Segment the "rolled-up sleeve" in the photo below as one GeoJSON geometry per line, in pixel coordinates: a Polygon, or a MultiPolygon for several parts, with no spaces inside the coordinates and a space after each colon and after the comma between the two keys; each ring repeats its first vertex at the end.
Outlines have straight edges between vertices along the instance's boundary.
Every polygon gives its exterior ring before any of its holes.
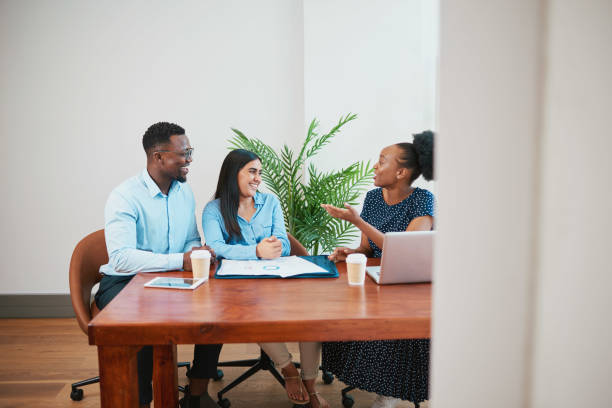
{"type": "Polygon", "coordinates": [[[272,235],[279,239],[282,243],[282,256],[286,256],[290,255],[291,248],[286,231],[282,209],[279,201],[277,198],[272,196],[272,206],[273,204],[272,213],[273,222],[272,229],[272,235]]]}
{"type": "Polygon", "coordinates": [[[105,236],[109,260],[109,265],[116,273],[131,274],[138,272],[156,272],[181,269],[183,264],[183,253],[159,254],[137,249],[136,240],[136,227],[137,213],[127,200],[117,192],[113,192],[107,202],[105,209],[105,236]]]}
{"type": "Polygon", "coordinates": [[[212,248],[218,257],[222,258],[240,260],[257,259],[256,250],[256,245],[226,244],[226,238],[229,238],[224,226],[224,222],[220,211],[217,202],[213,201],[206,205],[203,211],[202,218],[202,227],[206,244],[212,248]]]}

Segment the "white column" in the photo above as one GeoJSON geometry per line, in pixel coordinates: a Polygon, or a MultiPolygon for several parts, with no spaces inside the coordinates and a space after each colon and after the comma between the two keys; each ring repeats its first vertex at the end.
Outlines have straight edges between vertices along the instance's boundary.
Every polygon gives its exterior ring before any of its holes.
{"type": "Polygon", "coordinates": [[[612,407],[612,180],[612,11],[612,1],[566,1],[550,0],[548,4],[547,22],[548,30],[546,42],[547,70],[542,151],[541,200],[538,224],[540,230],[535,318],[532,407],[612,407]]]}
{"type": "Polygon", "coordinates": [[[612,105],[612,3],[605,1],[552,0],[540,3],[524,1],[507,3],[445,1],[441,6],[440,109],[440,134],[438,146],[439,232],[435,269],[432,398],[433,407],[612,407],[612,318],[612,269],[609,255],[612,251],[612,191],[610,180],[612,174],[610,116],[612,105]]]}
{"type": "Polygon", "coordinates": [[[531,298],[534,236],[536,217],[536,190],[541,78],[540,49],[542,24],[540,2],[531,0],[503,1],[441,1],[439,89],[439,136],[437,141],[438,219],[439,232],[435,255],[433,349],[431,401],[433,407],[512,408],[524,406],[526,399],[529,341],[531,334],[531,298]]]}

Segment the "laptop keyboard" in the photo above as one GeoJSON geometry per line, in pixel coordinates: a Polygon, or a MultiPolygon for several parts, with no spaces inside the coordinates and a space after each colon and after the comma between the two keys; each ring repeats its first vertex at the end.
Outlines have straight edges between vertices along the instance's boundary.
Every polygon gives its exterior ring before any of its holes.
{"type": "Polygon", "coordinates": [[[368,271],[378,277],[380,277],[380,267],[368,267],[368,271]]]}
{"type": "Polygon", "coordinates": [[[366,270],[367,274],[371,277],[378,283],[379,283],[380,277],[380,266],[370,266],[372,267],[367,267],[366,270]]]}

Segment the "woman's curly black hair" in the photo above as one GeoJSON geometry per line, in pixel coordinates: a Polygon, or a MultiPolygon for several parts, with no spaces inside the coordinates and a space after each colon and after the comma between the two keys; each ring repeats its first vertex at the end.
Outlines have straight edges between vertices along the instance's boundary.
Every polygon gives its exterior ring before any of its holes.
{"type": "Polygon", "coordinates": [[[402,150],[398,161],[401,167],[407,168],[412,170],[411,183],[415,180],[422,174],[425,179],[429,181],[434,179],[433,169],[434,163],[434,133],[428,130],[418,134],[413,135],[414,137],[413,143],[398,143],[397,146],[402,150]]]}

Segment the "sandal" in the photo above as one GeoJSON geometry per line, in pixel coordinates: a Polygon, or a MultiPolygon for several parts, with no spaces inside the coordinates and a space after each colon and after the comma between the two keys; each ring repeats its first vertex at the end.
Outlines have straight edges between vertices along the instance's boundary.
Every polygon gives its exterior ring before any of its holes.
{"type": "Polygon", "coordinates": [[[310,400],[308,396],[308,392],[304,385],[302,381],[301,376],[297,375],[299,376],[284,376],[285,382],[287,384],[287,380],[293,380],[297,379],[298,381],[299,389],[302,393],[306,395],[306,399],[302,400],[294,399],[289,396],[289,393],[286,388],[287,394],[288,397],[291,402],[298,405],[302,405],[307,404],[310,400]]]}
{"type": "MultiPolygon", "coordinates": [[[[317,401],[320,407],[330,407],[329,403],[325,400],[323,399],[324,403],[325,401],[325,406],[322,402],[322,397],[320,397],[320,393],[319,392],[315,392],[313,393],[309,393],[310,400],[312,401],[314,397],[317,401]]],[[[312,407],[312,402],[311,402],[309,406],[312,407]]]]}

